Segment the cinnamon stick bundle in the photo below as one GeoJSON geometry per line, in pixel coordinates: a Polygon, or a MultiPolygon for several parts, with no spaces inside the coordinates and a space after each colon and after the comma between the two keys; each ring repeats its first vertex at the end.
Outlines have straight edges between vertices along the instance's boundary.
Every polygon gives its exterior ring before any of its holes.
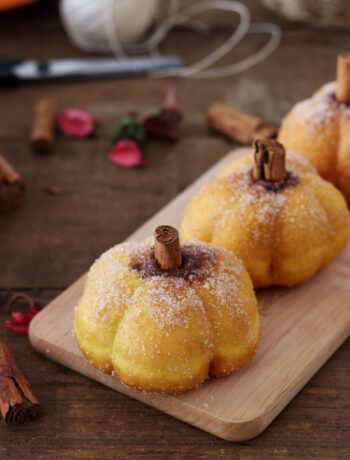
{"type": "Polygon", "coordinates": [[[31,390],[28,382],[21,372],[6,345],[0,342],[0,409],[3,419],[6,424],[19,424],[33,420],[41,414],[41,407],[39,402],[35,397],[31,390]]]}
{"type": "Polygon", "coordinates": [[[9,210],[18,204],[21,200],[25,194],[26,189],[26,185],[24,181],[21,177],[4,158],[0,154],[0,212],[9,210]]]}
{"type": "Polygon", "coordinates": [[[237,110],[221,102],[217,102],[208,107],[207,114],[207,124],[213,129],[224,134],[234,140],[236,140],[244,144],[250,144],[255,140],[259,138],[274,138],[277,134],[277,129],[268,122],[261,118],[237,110]]]}
{"type": "Polygon", "coordinates": [[[172,270],[180,267],[182,263],[182,259],[180,245],[179,234],[177,230],[173,227],[166,225],[161,225],[156,228],[155,233],[155,257],[162,269],[167,270],[172,270]]]}

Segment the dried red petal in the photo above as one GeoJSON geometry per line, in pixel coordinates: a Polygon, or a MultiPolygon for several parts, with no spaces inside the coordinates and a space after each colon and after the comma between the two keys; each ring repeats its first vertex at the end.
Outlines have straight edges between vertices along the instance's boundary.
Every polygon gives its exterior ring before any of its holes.
{"type": "Polygon", "coordinates": [[[24,325],[18,325],[12,321],[10,320],[5,320],[5,326],[9,328],[15,333],[18,335],[28,335],[29,323],[24,325]]]}
{"type": "Polygon", "coordinates": [[[17,311],[11,312],[12,320],[5,320],[4,324],[14,332],[18,335],[28,335],[28,328],[31,320],[40,310],[34,306],[33,300],[28,296],[24,294],[14,294],[8,304],[9,307],[15,301],[19,299],[23,299],[29,302],[30,308],[30,313],[25,314],[17,311]]]}
{"type": "Polygon", "coordinates": [[[175,96],[175,93],[173,89],[168,89],[166,92],[162,108],[159,113],[143,118],[143,126],[148,136],[160,139],[177,140],[179,136],[177,128],[182,119],[182,116],[178,108],[175,96]]]}
{"type": "Polygon", "coordinates": [[[164,124],[160,114],[159,116],[149,117],[151,118],[146,119],[143,125],[146,132],[150,137],[161,139],[166,139],[174,141],[178,139],[179,135],[177,130],[171,127],[165,123],[164,124]]]}
{"type": "Polygon", "coordinates": [[[28,314],[24,314],[20,312],[12,312],[11,317],[12,315],[13,321],[14,323],[18,325],[27,324],[29,323],[33,316],[29,313],[28,314]]]}
{"type": "Polygon", "coordinates": [[[121,140],[114,145],[110,151],[108,155],[109,160],[114,163],[125,168],[131,168],[144,165],[145,163],[142,157],[142,153],[137,143],[131,140],[121,140]]]}
{"type": "Polygon", "coordinates": [[[59,127],[62,132],[66,137],[80,139],[88,137],[94,132],[96,128],[98,123],[96,119],[88,112],[80,109],[72,108],[67,108],[58,114],[57,119],[59,127]]]}

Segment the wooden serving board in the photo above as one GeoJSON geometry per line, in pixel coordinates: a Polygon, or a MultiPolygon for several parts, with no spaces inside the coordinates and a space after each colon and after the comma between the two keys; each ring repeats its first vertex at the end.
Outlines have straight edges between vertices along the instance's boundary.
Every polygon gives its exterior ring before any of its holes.
{"type": "MultiPolygon", "coordinates": [[[[72,335],[74,308],[78,303],[82,293],[86,276],[81,277],[32,320],[29,334],[32,345],[40,353],[84,375],[222,438],[235,441],[247,440],[260,434],[334,352],[350,334],[350,284],[348,280],[350,272],[350,243],[339,257],[307,283],[293,288],[276,288],[260,291],[258,295],[262,334],[259,350],[254,358],[246,367],[226,377],[210,379],[197,389],[176,395],[166,395],[148,394],[127,388],[114,376],[104,374],[95,369],[81,354],[72,335]]],[[[210,182],[222,168],[240,155],[247,153],[251,149],[240,149],[230,153],[128,238],[130,240],[140,241],[152,235],[155,227],[160,224],[170,224],[178,227],[186,206],[194,194],[204,185],[210,182]]]]}

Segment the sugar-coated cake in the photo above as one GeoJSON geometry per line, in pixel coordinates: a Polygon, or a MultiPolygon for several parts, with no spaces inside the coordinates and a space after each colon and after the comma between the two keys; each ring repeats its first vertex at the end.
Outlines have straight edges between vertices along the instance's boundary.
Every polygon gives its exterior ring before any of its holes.
{"type": "Polygon", "coordinates": [[[212,183],[202,189],[189,205],[182,222],[181,229],[184,239],[209,242],[232,251],[243,261],[253,281],[254,287],[264,287],[272,285],[283,285],[290,286],[306,281],[338,255],[348,241],[350,230],[350,220],[347,205],[341,193],[330,183],[322,179],[307,159],[291,152],[286,155],[282,145],[277,142],[264,140],[255,142],[255,155],[241,158],[226,167],[212,183]],[[286,168],[284,161],[286,156],[286,168]]]}
{"type": "Polygon", "coordinates": [[[194,388],[210,376],[226,375],[246,364],[253,356],[259,343],[260,326],[256,300],[251,280],[241,261],[228,250],[205,243],[186,243],[180,247],[181,260],[166,269],[153,245],[145,243],[123,243],[109,249],[91,267],[83,295],[77,309],[74,324],[75,337],[82,352],[93,365],[105,373],[115,372],[126,385],[143,391],[172,393],[194,388]]]}
{"type": "Polygon", "coordinates": [[[323,86],[311,97],[296,104],[283,120],[279,133],[278,138],[287,150],[291,150],[308,158],[323,178],[330,181],[340,189],[350,203],[350,70],[350,55],[338,57],[338,70],[337,81],[329,83],[323,86]]]}

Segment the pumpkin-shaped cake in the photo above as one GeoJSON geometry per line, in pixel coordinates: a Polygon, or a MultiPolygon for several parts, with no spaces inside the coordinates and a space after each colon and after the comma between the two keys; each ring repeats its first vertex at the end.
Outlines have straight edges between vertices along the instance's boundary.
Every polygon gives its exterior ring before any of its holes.
{"type": "Polygon", "coordinates": [[[338,255],[348,240],[350,229],[350,221],[348,209],[343,196],[332,184],[322,179],[307,159],[289,152],[286,156],[283,146],[274,140],[257,140],[255,144],[255,155],[241,158],[226,167],[214,181],[199,192],[189,205],[182,222],[181,228],[184,239],[209,242],[233,251],[244,263],[253,281],[255,287],[266,287],[272,285],[280,285],[291,286],[306,281],[338,255]]]}
{"type": "Polygon", "coordinates": [[[322,177],[330,181],[340,189],[350,203],[350,55],[341,55],[338,59],[337,81],[326,84],[311,97],[295,105],[283,120],[278,137],[279,141],[289,150],[307,157],[316,168],[322,177]]]}
{"type": "Polygon", "coordinates": [[[204,243],[186,243],[180,247],[177,230],[168,226],[161,226],[156,229],[155,245],[144,243],[126,243],[115,246],[102,255],[90,269],[84,292],[77,309],[74,324],[75,337],[82,352],[93,365],[105,373],[116,373],[124,384],[143,391],[172,393],[194,388],[210,376],[226,375],[246,364],[253,356],[259,343],[260,326],[256,300],[251,280],[241,261],[234,255],[225,249],[204,243]]]}

